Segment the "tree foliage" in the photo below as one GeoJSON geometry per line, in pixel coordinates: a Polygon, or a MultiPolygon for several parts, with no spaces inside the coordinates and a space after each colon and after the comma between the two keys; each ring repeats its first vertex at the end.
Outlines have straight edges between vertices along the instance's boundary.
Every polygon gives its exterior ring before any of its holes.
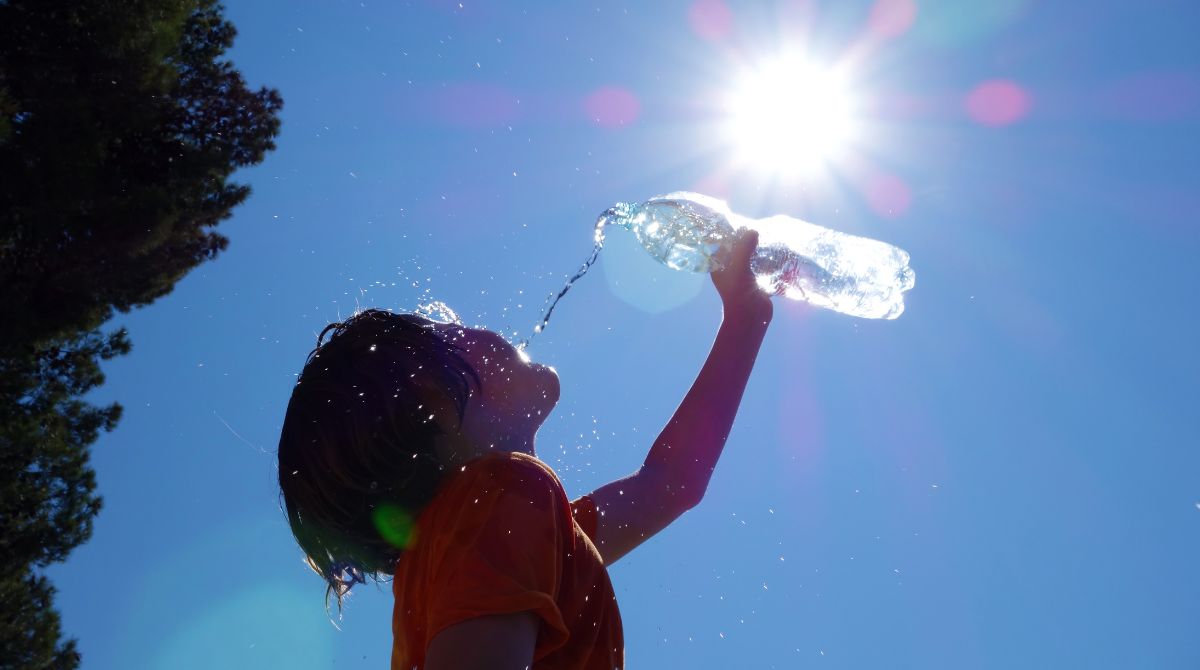
{"type": "Polygon", "coordinates": [[[228,243],[215,229],[249,193],[249,187],[228,180],[236,169],[261,162],[279,129],[280,96],[271,89],[251,90],[225,55],[236,34],[216,0],[0,0],[0,566],[0,667],[72,667],[79,661],[72,641],[61,641],[58,616],[52,608],[53,589],[39,572],[88,539],[100,502],[87,453],[101,431],[113,430],[120,415],[120,406],[95,407],[82,398],[103,382],[100,362],[130,351],[125,331],[100,332],[115,312],[146,305],[167,293],[192,268],[217,256],[228,243]]]}
{"type": "Polygon", "coordinates": [[[37,342],[99,327],[113,312],[147,304],[170,291],[176,281],[197,264],[214,257],[228,242],[213,228],[248,196],[248,187],[226,181],[235,169],[261,161],[278,129],[279,94],[271,90],[248,91],[240,74],[222,56],[236,33],[212,0],[12,0],[0,6],[0,88],[7,124],[0,142],[0,217],[0,302],[7,310],[0,343],[37,342]]]}
{"type": "Polygon", "coordinates": [[[44,668],[58,670],[76,669],[81,661],[74,640],[62,640],[60,618],[52,605],[55,589],[44,576],[28,573],[2,577],[0,581],[0,668],[44,668]]]}
{"type": "Polygon", "coordinates": [[[0,396],[10,401],[0,405],[0,554],[7,564],[42,566],[64,560],[71,549],[85,541],[91,534],[92,520],[101,505],[95,491],[95,475],[88,466],[86,445],[95,442],[101,430],[112,430],[120,416],[120,406],[95,407],[79,399],[104,381],[98,362],[129,351],[129,342],[123,329],[104,338],[93,332],[39,350],[32,356],[0,359],[0,396]]]}

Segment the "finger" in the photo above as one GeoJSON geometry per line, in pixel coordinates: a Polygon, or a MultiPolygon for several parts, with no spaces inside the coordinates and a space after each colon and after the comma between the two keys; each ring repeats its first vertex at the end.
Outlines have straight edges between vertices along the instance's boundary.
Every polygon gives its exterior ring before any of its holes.
{"type": "Polygon", "coordinates": [[[759,235],[757,231],[750,229],[743,229],[739,234],[734,256],[736,263],[740,265],[748,263],[755,251],[758,243],[759,235]]]}

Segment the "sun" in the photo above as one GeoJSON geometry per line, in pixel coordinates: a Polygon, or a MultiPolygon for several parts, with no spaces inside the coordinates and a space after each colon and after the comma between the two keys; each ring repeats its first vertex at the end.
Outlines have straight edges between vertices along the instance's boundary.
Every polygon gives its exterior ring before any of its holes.
{"type": "Polygon", "coordinates": [[[743,73],[725,100],[726,116],[724,138],[734,150],[738,166],[773,175],[789,175],[807,173],[827,166],[846,151],[856,134],[854,117],[855,107],[848,83],[835,69],[821,67],[800,57],[781,57],[743,73]]]}

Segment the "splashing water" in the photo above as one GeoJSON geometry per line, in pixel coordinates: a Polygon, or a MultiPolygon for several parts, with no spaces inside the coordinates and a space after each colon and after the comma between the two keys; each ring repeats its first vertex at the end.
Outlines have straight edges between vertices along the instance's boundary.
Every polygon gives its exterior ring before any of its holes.
{"type": "Polygon", "coordinates": [[[603,246],[605,234],[604,228],[610,221],[609,210],[598,218],[594,230],[594,245],[593,249],[578,271],[570,278],[556,295],[552,293],[547,299],[549,306],[540,322],[534,326],[531,334],[520,342],[516,347],[522,353],[527,347],[532,337],[544,331],[558,302],[567,294],[577,280],[584,276],[595,263],[603,246]]]}
{"type": "Polygon", "coordinates": [[[441,301],[435,301],[419,305],[413,311],[418,315],[439,323],[448,324],[452,324],[462,326],[463,323],[459,315],[447,304],[441,301]]]}

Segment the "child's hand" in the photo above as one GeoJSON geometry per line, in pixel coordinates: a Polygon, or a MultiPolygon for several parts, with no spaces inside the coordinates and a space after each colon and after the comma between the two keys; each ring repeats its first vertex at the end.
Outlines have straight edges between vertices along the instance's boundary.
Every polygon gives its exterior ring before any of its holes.
{"type": "Polygon", "coordinates": [[[758,286],[750,267],[750,261],[757,247],[758,233],[750,229],[742,229],[738,233],[736,240],[728,256],[724,260],[725,268],[711,273],[713,283],[723,301],[726,317],[746,317],[765,324],[770,321],[773,313],[773,306],[769,295],[758,286]]]}

